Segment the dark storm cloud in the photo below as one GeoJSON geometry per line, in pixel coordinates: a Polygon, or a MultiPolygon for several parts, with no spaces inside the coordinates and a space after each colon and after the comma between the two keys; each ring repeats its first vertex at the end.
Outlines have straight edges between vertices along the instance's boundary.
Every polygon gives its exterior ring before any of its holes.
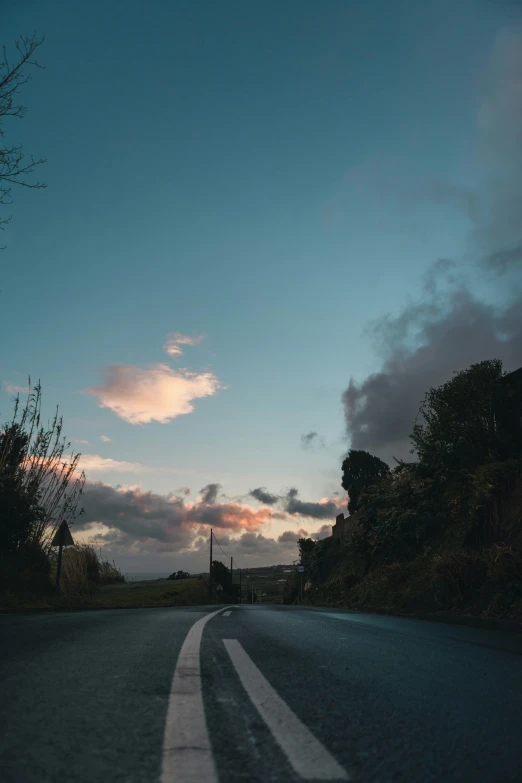
{"type": "Polygon", "coordinates": [[[477,168],[484,176],[484,184],[476,196],[460,186],[437,185],[431,194],[435,199],[448,200],[456,207],[460,200],[473,224],[470,250],[475,256],[471,283],[459,272],[454,262],[445,259],[434,262],[426,277],[420,301],[406,305],[397,317],[385,316],[371,325],[369,330],[382,363],[380,369],[361,382],[351,379],[342,396],[347,434],[351,448],[368,450],[391,464],[393,456],[411,461],[409,436],[425,392],[451,379],[454,372],[486,359],[502,359],[504,370],[513,371],[522,365],[522,135],[522,25],[514,24],[498,33],[491,55],[477,121],[477,168]],[[477,291],[481,283],[497,296],[495,305],[485,301],[477,291]]]}
{"type": "Polygon", "coordinates": [[[312,534],[312,538],[316,540],[321,540],[328,537],[332,536],[332,525],[324,524],[319,530],[312,534]]]}
{"type": "Polygon", "coordinates": [[[201,502],[187,504],[184,499],[171,494],[167,495],[144,491],[139,487],[123,488],[110,486],[101,482],[86,481],[82,502],[85,512],[74,525],[76,529],[85,529],[94,523],[100,523],[138,541],[153,540],[167,548],[189,546],[201,532],[200,526],[211,526],[215,528],[235,532],[256,530],[273,518],[271,509],[263,508],[256,510],[249,506],[234,502],[207,502],[213,491],[208,490],[201,502]]]}
{"type": "Polygon", "coordinates": [[[283,502],[285,511],[291,515],[298,515],[318,519],[330,518],[335,517],[338,512],[338,508],[334,502],[328,501],[323,503],[302,501],[298,499],[298,490],[292,487],[288,492],[283,502]]]}
{"type": "Polygon", "coordinates": [[[280,543],[288,543],[297,542],[301,538],[308,538],[309,534],[307,530],[302,528],[297,531],[286,531],[277,538],[280,543]]]}
{"type": "Polygon", "coordinates": [[[346,425],[352,448],[370,451],[391,463],[393,456],[411,460],[409,436],[425,392],[451,379],[455,370],[464,369],[473,363],[492,358],[502,359],[505,369],[514,370],[522,364],[522,295],[517,297],[501,311],[475,297],[463,283],[449,284],[444,292],[436,291],[431,274],[424,288],[425,301],[407,306],[397,318],[385,317],[371,327],[385,357],[380,371],[371,375],[361,383],[351,380],[342,397],[345,413],[346,425]],[[408,343],[414,333],[418,347],[412,349],[408,343]]]}
{"type": "Polygon", "coordinates": [[[301,436],[301,445],[303,449],[307,449],[313,446],[324,446],[324,442],[317,432],[313,431],[308,433],[301,436]]]}
{"type": "Polygon", "coordinates": [[[202,502],[206,504],[212,504],[216,501],[218,493],[222,486],[218,483],[210,483],[200,490],[202,498],[202,502]]]}
{"type": "Polygon", "coordinates": [[[501,250],[486,256],[483,262],[483,265],[495,271],[498,275],[502,275],[511,270],[522,266],[522,243],[509,249],[501,250]]]}
{"type": "Polygon", "coordinates": [[[254,489],[249,492],[249,495],[257,500],[262,503],[269,505],[273,505],[278,502],[280,496],[270,493],[266,488],[260,487],[254,489]]]}

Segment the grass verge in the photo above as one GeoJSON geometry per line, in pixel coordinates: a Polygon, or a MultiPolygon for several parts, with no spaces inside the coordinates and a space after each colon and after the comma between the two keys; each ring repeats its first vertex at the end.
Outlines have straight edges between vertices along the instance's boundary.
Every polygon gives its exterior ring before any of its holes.
{"type": "Polygon", "coordinates": [[[198,578],[190,578],[182,580],[170,581],[164,580],[127,582],[105,585],[95,591],[72,595],[57,595],[42,599],[5,594],[0,597],[0,609],[13,611],[34,610],[81,609],[149,608],[158,607],[207,605],[214,602],[209,601],[208,590],[204,581],[198,578]]]}

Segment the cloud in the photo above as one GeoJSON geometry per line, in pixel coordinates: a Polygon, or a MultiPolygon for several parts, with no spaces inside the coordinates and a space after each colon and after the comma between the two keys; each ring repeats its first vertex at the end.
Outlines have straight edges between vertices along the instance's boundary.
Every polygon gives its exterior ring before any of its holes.
{"type": "Polygon", "coordinates": [[[294,488],[290,488],[283,502],[284,509],[289,514],[318,519],[322,519],[335,517],[339,513],[339,509],[346,507],[345,499],[336,498],[332,500],[326,499],[316,502],[302,501],[298,499],[298,490],[294,488]]]}
{"type": "Polygon", "coordinates": [[[380,369],[361,382],[351,379],[342,396],[347,434],[351,448],[370,451],[391,464],[394,456],[411,461],[409,436],[426,391],[451,379],[454,372],[486,359],[500,358],[506,371],[516,370],[522,363],[522,23],[501,31],[497,37],[486,73],[487,77],[477,123],[478,170],[484,174],[480,194],[481,207],[470,240],[470,250],[475,258],[470,282],[453,260],[441,259],[432,264],[425,276],[420,298],[405,305],[397,317],[386,315],[369,325],[367,332],[373,338],[374,348],[381,361],[380,369]],[[489,303],[472,288],[481,281],[498,298],[495,304],[489,303]]]}
{"type": "Polygon", "coordinates": [[[73,442],[84,445],[91,445],[88,440],[74,439],[73,442]]]}
{"type": "Polygon", "coordinates": [[[4,382],[6,392],[11,393],[25,393],[29,394],[30,390],[28,386],[20,386],[13,384],[9,382],[4,382]]]}
{"type": "Polygon", "coordinates": [[[298,540],[298,536],[296,532],[292,531],[288,530],[290,531],[286,531],[277,538],[280,543],[295,542],[298,540]]]}
{"type": "Polygon", "coordinates": [[[205,335],[200,335],[192,337],[190,336],[184,335],[178,332],[168,334],[163,349],[172,357],[177,357],[183,355],[184,351],[181,347],[183,345],[193,346],[199,344],[204,339],[205,335]]]}
{"type": "Polygon", "coordinates": [[[446,291],[432,293],[425,287],[425,297],[423,301],[406,306],[397,318],[384,317],[372,326],[379,341],[384,360],[380,371],[370,375],[361,384],[352,379],[342,396],[344,406],[347,432],[353,449],[367,450],[391,463],[393,456],[411,461],[409,436],[425,392],[451,379],[453,372],[485,359],[499,358],[503,361],[505,369],[513,370],[520,366],[522,353],[522,294],[500,310],[479,300],[461,281],[447,286],[446,291]],[[408,340],[413,332],[416,336],[414,348],[408,340]]]}
{"type": "Polygon", "coordinates": [[[110,437],[104,435],[100,435],[100,439],[104,442],[112,442],[111,438],[108,438],[110,437]]]}
{"type": "Polygon", "coordinates": [[[512,269],[516,269],[516,267],[522,265],[522,243],[510,248],[492,253],[486,256],[482,261],[483,266],[488,267],[496,272],[498,276],[503,275],[512,269]]]}
{"type": "Polygon", "coordinates": [[[100,408],[108,408],[125,421],[138,425],[154,421],[166,423],[179,416],[193,412],[195,399],[215,395],[222,387],[214,374],[209,372],[199,373],[189,371],[185,369],[174,370],[165,364],[153,364],[144,369],[127,365],[113,366],[105,369],[106,377],[103,385],[86,389],[84,392],[98,398],[100,408]]]}
{"type": "Polygon", "coordinates": [[[253,532],[272,519],[272,510],[266,507],[257,509],[234,502],[207,503],[203,500],[194,503],[186,502],[182,496],[172,494],[164,495],[143,490],[140,486],[120,486],[114,487],[102,482],[87,481],[84,488],[83,504],[85,512],[74,525],[79,530],[88,530],[95,525],[103,525],[108,529],[113,540],[132,548],[151,540],[166,551],[171,547],[190,547],[198,537],[209,535],[206,528],[211,527],[230,533],[253,532]]]}
{"type": "Polygon", "coordinates": [[[94,472],[103,471],[139,472],[148,469],[143,465],[136,462],[119,461],[109,458],[105,458],[95,454],[81,454],[79,462],[79,469],[85,471],[86,475],[94,472]]]}
{"type": "Polygon", "coordinates": [[[188,487],[181,487],[179,490],[179,492],[183,493],[185,495],[189,495],[191,492],[190,488],[188,487]]]}
{"type": "Polygon", "coordinates": [[[324,524],[319,530],[312,534],[312,538],[316,540],[321,540],[328,537],[332,536],[332,525],[324,524]]]}
{"type": "Polygon", "coordinates": [[[218,483],[210,483],[200,490],[202,497],[202,503],[207,504],[214,504],[216,501],[218,493],[222,486],[218,483]]]}
{"type": "Polygon", "coordinates": [[[319,433],[312,431],[308,433],[301,436],[301,447],[304,449],[311,449],[314,445],[324,447],[324,439],[317,434],[319,433]]]}
{"type": "Polygon", "coordinates": [[[280,496],[268,492],[266,488],[259,487],[254,489],[249,492],[250,497],[251,496],[260,502],[269,505],[273,505],[278,502],[280,496]]]}

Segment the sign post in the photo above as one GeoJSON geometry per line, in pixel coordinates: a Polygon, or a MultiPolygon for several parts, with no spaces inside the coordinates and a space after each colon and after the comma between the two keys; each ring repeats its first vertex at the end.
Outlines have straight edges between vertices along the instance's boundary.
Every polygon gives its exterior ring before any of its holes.
{"type": "Polygon", "coordinates": [[[60,588],[60,580],[62,560],[62,554],[63,546],[73,546],[74,544],[70,530],[65,519],[64,519],[60,525],[51,543],[51,546],[59,546],[56,580],[56,586],[59,592],[60,588]]]}

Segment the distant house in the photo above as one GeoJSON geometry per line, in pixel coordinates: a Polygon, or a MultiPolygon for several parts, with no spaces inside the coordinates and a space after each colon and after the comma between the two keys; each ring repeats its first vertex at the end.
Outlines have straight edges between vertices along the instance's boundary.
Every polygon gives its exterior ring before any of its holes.
{"type": "Polygon", "coordinates": [[[336,516],[336,521],[332,528],[332,537],[338,540],[342,540],[348,537],[356,528],[357,522],[357,517],[355,513],[345,518],[343,512],[336,516]]]}

